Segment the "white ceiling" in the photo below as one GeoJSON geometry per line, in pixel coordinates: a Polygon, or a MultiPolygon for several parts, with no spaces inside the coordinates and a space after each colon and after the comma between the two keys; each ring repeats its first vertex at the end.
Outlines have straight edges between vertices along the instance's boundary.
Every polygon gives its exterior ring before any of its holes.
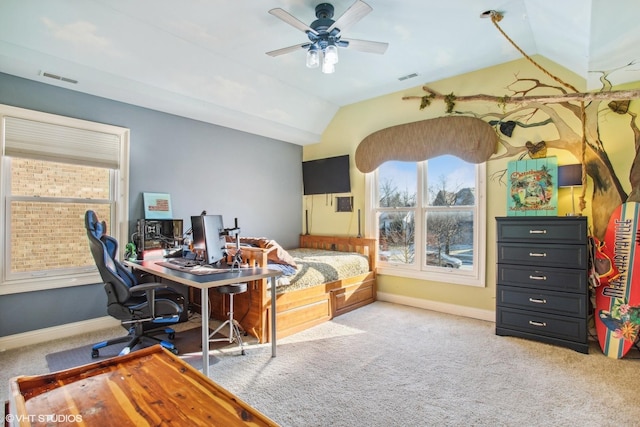
{"type": "MultiPolygon", "coordinates": [[[[307,41],[304,33],[267,13],[278,6],[309,25],[315,18],[314,9],[320,0],[0,0],[0,72],[249,132],[301,145],[317,142],[339,107],[520,58],[521,56],[488,20],[479,16],[489,9],[505,14],[499,25],[529,55],[539,54],[567,68],[587,80],[587,89],[599,89],[597,71],[614,69],[640,59],[640,0],[365,0],[374,10],[342,34],[347,38],[389,42],[389,47],[384,56],[341,48],[335,74],[328,75],[306,67],[304,50],[273,58],[264,53],[307,41]],[[43,72],[77,80],[77,85],[43,76],[43,72]],[[417,72],[417,77],[400,82],[400,77],[417,72]]],[[[640,80],[640,67],[632,66],[615,75],[614,84],[640,80]]],[[[333,0],[336,20],[355,0],[333,0]]]]}

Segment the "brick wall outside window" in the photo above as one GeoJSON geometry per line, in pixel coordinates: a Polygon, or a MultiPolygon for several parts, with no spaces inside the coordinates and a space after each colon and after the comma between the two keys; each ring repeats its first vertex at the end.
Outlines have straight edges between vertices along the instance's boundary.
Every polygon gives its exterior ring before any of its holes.
{"type": "Polygon", "coordinates": [[[86,210],[93,209],[101,220],[106,220],[110,232],[110,204],[92,202],[92,200],[109,200],[110,174],[108,169],[28,159],[11,158],[11,193],[13,197],[20,196],[35,197],[29,200],[12,200],[10,209],[11,215],[11,249],[10,264],[12,273],[33,272],[47,270],[72,268],[95,265],[90,253],[84,223],[84,214],[86,210]],[[57,202],[51,197],[68,199],[57,202]]]}

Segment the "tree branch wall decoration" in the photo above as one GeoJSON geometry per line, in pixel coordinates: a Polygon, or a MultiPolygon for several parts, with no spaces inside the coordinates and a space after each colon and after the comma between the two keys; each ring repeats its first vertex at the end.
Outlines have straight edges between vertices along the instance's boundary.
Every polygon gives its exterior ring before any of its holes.
{"type": "MultiPolygon", "coordinates": [[[[560,85],[547,84],[538,79],[516,77],[508,88],[512,93],[499,96],[479,94],[468,96],[461,96],[451,93],[444,95],[424,86],[424,96],[406,96],[403,100],[420,100],[420,110],[430,106],[433,101],[442,100],[446,105],[446,113],[480,118],[501,129],[501,125],[508,122],[511,134],[515,128],[522,130],[551,125],[555,127],[558,136],[555,140],[534,142],[517,145],[503,137],[499,137],[499,144],[505,149],[502,153],[492,156],[490,160],[531,154],[531,148],[543,143],[544,147],[569,151],[582,165],[582,193],[579,199],[579,211],[586,209],[586,176],[591,176],[593,184],[593,194],[591,202],[591,214],[595,237],[602,239],[612,212],[623,202],[640,200],[640,133],[636,121],[636,114],[629,110],[629,101],[640,98],[640,90],[613,91],[609,77],[612,73],[634,65],[635,60],[615,70],[600,71],[601,90],[593,93],[580,93],[576,88],[550,73],[524,52],[497,24],[503,19],[503,14],[492,9],[481,14],[484,18],[489,17],[496,28],[530,63],[560,85]],[[634,136],[634,159],[629,176],[631,187],[630,195],[626,193],[615,171],[606,151],[600,128],[600,115],[606,111],[629,116],[629,126],[634,136]],[[484,101],[496,103],[501,111],[481,114],[471,112],[455,111],[455,102],[484,101]],[[580,130],[572,124],[572,118],[579,120],[580,130]],[[601,107],[602,101],[609,101],[606,109],[601,107]]],[[[498,179],[504,179],[504,172],[498,179]]]]}
{"type": "MultiPolygon", "coordinates": [[[[506,122],[515,122],[515,133],[518,137],[510,138],[500,132],[498,143],[503,149],[488,160],[528,156],[526,131],[540,126],[553,126],[559,135],[556,139],[544,141],[547,148],[565,150],[569,152],[584,165],[584,181],[587,175],[592,179],[594,189],[591,201],[591,213],[595,236],[601,238],[606,228],[610,215],[617,206],[626,201],[640,201],[640,133],[636,121],[636,114],[629,110],[627,100],[640,98],[640,90],[612,91],[608,78],[609,72],[603,72],[600,81],[604,84],[598,93],[567,93],[566,88],[547,84],[535,78],[516,78],[508,87],[511,93],[502,97],[482,94],[456,97],[457,104],[478,100],[495,103],[497,110],[481,114],[469,111],[455,110],[450,114],[480,118],[497,127],[506,122]],[[628,125],[634,136],[634,161],[629,175],[632,191],[627,194],[608,156],[600,127],[600,118],[607,114],[629,115],[628,125]],[[548,95],[530,95],[541,90],[552,94],[548,95]],[[574,119],[578,120],[582,128],[576,128],[574,119]],[[585,102],[584,108],[576,103],[585,102]]],[[[428,87],[423,87],[431,101],[445,101],[446,96],[428,87]]],[[[583,195],[580,199],[580,211],[584,210],[587,205],[583,195]]],[[[406,96],[406,100],[422,100],[421,96],[406,96]]]]}

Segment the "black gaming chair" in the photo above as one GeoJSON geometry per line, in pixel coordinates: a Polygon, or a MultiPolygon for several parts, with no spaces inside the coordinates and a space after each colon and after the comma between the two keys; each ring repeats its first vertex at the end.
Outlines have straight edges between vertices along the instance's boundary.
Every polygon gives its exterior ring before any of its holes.
{"type": "Polygon", "coordinates": [[[94,211],[88,210],[85,214],[85,227],[87,231],[90,249],[102,279],[107,296],[107,311],[109,315],[121,321],[123,327],[129,331],[129,335],[95,344],[92,348],[92,357],[96,359],[99,355],[99,349],[114,344],[129,341],[119,355],[127,354],[138,344],[151,338],[177,355],[177,348],[171,343],[154,336],[163,333],[168,335],[168,339],[172,340],[175,336],[175,331],[167,326],[181,322],[181,315],[185,309],[183,296],[162,283],[145,283],[139,284],[135,276],[117,260],[118,244],[116,239],[106,234],[106,222],[100,222],[94,211]]]}

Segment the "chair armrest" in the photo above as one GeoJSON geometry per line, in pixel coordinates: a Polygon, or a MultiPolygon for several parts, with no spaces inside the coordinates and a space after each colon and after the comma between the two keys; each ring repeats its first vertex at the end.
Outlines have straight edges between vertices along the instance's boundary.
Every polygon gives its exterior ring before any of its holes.
{"type": "Polygon", "coordinates": [[[156,282],[148,282],[150,283],[145,283],[136,285],[130,288],[130,292],[132,293],[141,291],[145,291],[153,289],[165,289],[170,287],[170,284],[166,283],[156,282]]]}

